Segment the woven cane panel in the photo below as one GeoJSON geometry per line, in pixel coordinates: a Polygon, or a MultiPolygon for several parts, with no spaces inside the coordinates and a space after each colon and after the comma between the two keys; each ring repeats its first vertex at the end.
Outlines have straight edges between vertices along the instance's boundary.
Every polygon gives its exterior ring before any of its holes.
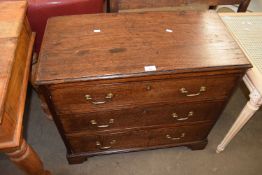
{"type": "Polygon", "coordinates": [[[246,53],[248,57],[254,66],[256,66],[259,70],[261,74],[262,72],[262,16],[221,16],[222,19],[230,31],[234,36],[238,43],[239,43],[246,53]]]}

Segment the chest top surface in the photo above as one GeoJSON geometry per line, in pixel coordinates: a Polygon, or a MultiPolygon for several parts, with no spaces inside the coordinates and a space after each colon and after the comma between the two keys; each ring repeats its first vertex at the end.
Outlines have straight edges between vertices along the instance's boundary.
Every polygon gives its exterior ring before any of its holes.
{"type": "Polygon", "coordinates": [[[242,51],[232,37],[217,14],[212,12],[149,12],[145,13],[98,14],[90,15],[82,15],[52,18],[48,22],[43,43],[36,75],[36,83],[39,84],[63,82],[70,82],[81,80],[103,79],[156,74],[197,71],[239,68],[246,68],[250,66],[249,62],[246,58],[242,51]],[[145,66],[154,66],[148,68],[157,69],[154,71],[145,71],[145,66]]]}
{"type": "Polygon", "coordinates": [[[9,81],[11,76],[12,68],[14,61],[18,38],[21,30],[25,13],[26,7],[26,1],[2,1],[0,4],[0,48],[1,52],[0,57],[0,122],[1,124],[1,120],[2,114],[5,98],[7,92],[8,86],[9,81]]]}

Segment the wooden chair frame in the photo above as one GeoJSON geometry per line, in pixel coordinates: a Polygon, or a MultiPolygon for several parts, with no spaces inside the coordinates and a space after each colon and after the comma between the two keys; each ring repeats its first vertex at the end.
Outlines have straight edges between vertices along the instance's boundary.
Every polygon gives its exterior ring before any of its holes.
{"type": "Polygon", "coordinates": [[[209,7],[213,8],[219,5],[232,5],[239,4],[238,11],[239,12],[246,12],[247,9],[250,2],[250,0],[106,0],[107,7],[107,11],[110,12],[118,12],[122,10],[138,9],[151,8],[172,7],[183,6],[187,6],[191,4],[198,4],[196,3],[202,4],[206,4],[208,8],[209,7]]]}

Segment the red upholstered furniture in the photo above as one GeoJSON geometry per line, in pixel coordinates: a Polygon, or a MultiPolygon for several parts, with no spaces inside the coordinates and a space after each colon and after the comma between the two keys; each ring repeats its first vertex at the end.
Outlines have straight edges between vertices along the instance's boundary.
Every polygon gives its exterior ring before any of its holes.
{"type": "Polygon", "coordinates": [[[28,18],[33,31],[37,33],[35,45],[35,52],[39,52],[44,32],[46,24],[48,18],[56,16],[71,15],[78,14],[82,14],[99,13],[103,12],[103,8],[104,0],[28,0],[28,18]]]}

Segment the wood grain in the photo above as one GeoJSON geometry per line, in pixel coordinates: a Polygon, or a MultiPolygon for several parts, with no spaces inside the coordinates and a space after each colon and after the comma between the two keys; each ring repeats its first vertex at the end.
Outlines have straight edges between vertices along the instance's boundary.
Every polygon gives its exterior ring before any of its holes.
{"type": "Polygon", "coordinates": [[[50,94],[55,107],[57,114],[85,113],[97,111],[116,109],[116,108],[120,109],[127,106],[134,106],[153,103],[170,102],[175,102],[179,103],[184,102],[200,101],[220,99],[225,99],[229,94],[238,80],[240,76],[229,76],[225,77],[215,76],[205,77],[201,77],[173,79],[151,80],[126,83],[104,84],[90,85],[87,83],[59,84],[50,86],[50,94]],[[195,97],[188,97],[184,94],[181,93],[181,88],[185,88],[190,94],[198,93],[203,85],[206,89],[206,91],[195,97]],[[113,95],[112,99],[105,99],[105,97],[108,93],[112,93],[113,95]],[[88,95],[92,96],[92,100],[86,100],[85,96],[88,95]],[[101,102],[99,101],[106,102],[103,104],[94,104],[91,102],[101,102]]]}
{"type": "Polygon", "coordinates": [[[177,13],[169,12],[108,14],[86,15],[53,18],[48,22],[40,57],[36,70],[34,85],[38,87],[38,92],[47,104],[67,149],[67,156],[69,163],[81,163],[91,156],[176,146],[187,146],[193,150],[204,149],[207,143],[207,136],[245,72],[251,65],[237,44],[225,28],[217,14],[208,12],[183,12],[177,13]],[[143,67],[156,65],[156,70],[148,72],[143,67]],[[192,109],[195,115],[189,115],[192,109]]]}
{"type": "Polygon", "coordinates": [[[1,2],[0,21],[0,39],[3,38],[15,38],[19,36],[21,28],[22,28],[23,24],[23,20],[25,15],[27,2],[25,1],[3,1],[1,2]]]}
{"type": "Polygon", "coordinates": [[[15,3],[17,2],[3,1],[5,2],[1,2],[0,21],[0,48],[1,52],[0,57],[0,124],[1,122],[1,118],[3,114],[4,104],[11,75],[12,69],[12,67],[15,61],[14,57],[15,57],[16,52],[16,48],[18,44],[18,39],[20,36],[20,32],[23,26],[23,18],[24,20],[26,2],[22,1],[15,3]]]}
{"type": "MultiPolygon", "coordinates": [[[[5,92],[5,97],[3,102],[2,115],[1,113],[2,121],[0,128],[0,149],[5,148],[17,146],[20,140],[22,127],[22,123],[27,87],[28,76],[30,67],[32,48],[34,41],[35,35],[32,35],[32,33],[28,33],[27,30],[26,23],[24,23],[22,30],[21,28],[21,33],[17,39],[16,38],[17,42],[15,48],[15,53],[12,58],[12,67],[9,67],[9,78],[10,78],[5,86],[6,89],[3,89],[0,91],[5,92]]],[[[11,49],[10,52],[14,52],[11,49]]]]}
{"type": "Polygon", "coordinates": [[[0,47],[1,51],[0,58],[0,152],[5,152],[15,164],[29,175],[50,175],[50,172],[44,170],[43,165],[37,154],[34,151],[25,141],[22,134],[22,128],[27,88],[31,63],[32,51],[35,37],[35,33],[32,33],[28,22],[25,16],[26,6],[26,1],[0,1],[0,47]]]}
{"type": "Polygon", "coordinates": [[[227,68],[232,68],[237,65],[245,67],[249,67],[249,63],[241,50],[230,34],[226,30],[223,24],[217,14],[208,12],[204,13],[190,12],[186,13],[162,12],[140,14],[136,13],[122,14],[106,14],[86,15],[63,17],[59,17],[49,20],[43,43],[44,43],[40,55],[36,79],[36,84],[66,82],[76,81],[80,79],[84,80],[93,79],[106,79],[131,75],[147,75],[151,72],[145,72],[144,66],[155,65],[157,69],[154,74],[159,74],[169,72],[174,72],[199,70],[203,71],[212,69],[227,68]],[[101,33],[94,33],[93,29],[100,29],[101,33]],[[172,33],[166,32],[166,29],[172,29],[172,33]]]}
{"type": "Polygon", "coordinates": [[[160,11],[158,10],[167,11],[171,11],[192,10],[208,10],[208,0],[175,0],[177,1],[171,0],[110,0],[110,12],[125,12],[138,11],[140,10],[145,11],[149,10],[150,11],[160,11]]]}
{"type": "Polygon", "coordinates": [[[250,2],[250,0],[110,0],[110,12],[124,12],[145,11],[160,11],[158,10],[167,11],[178,11],[195,10],[193,11],[200,10],[208,10],[208,7],[212,6],[225,5],[232,5],[239,4],[238,12],[245,12],[250,2]]]}
{"type": "Polygon", "coordinates": [[[43,164],[40,160],[36,152],[32,149],[30,145],[28,145],[24,139],[21,139],[21,143],[18,148],[15,149],[7,153],[7,154],[12,162],[17,165],[17,166],[23,170],[29,175],[50,175],[52,174],[48,171],[44,170],[43,164]]]}
{"type": "Polygon", "coordinates": [[[186,143],[190,142],[203,140],[207,135],[208,131],[210,130],[211,126],[210,124],[201,124],[199,125],[191,126],[171,127],[157,128],[146,130],[134,130],[130,132],[119,132],[107,134],[93,134],[95,135],[81,134],[69,135],[68,138],[74,153],[80,153],[82,152],[91,153],[92,155],[104,152],[104,153],[113,152],[126,149],[134,148],[138,149],[141,148],[157,146],[162,145],[177,145],[182,142],[186,143]],[[174,138],[179,138],[185,132],[185,136],[180,139],[170,139],[165,136],[168,135],[174,138]],[[100,146],[97,145],[96,144],[97,141],[102,142],[100,146]],[[112,147],[107,149],[101,149],[102,146],[107,147],[112,147]],[[111,140],[115,140],[115,143],[109,143],[113,141],[111,140]]]}
{"type": "Polygon", "coordinates": [[[200,102],[180,104],[169,104],[171,103],[163,104],[150,105],[135,107],[130,107],[126,109],[107,111],[100,111],[91,113],[81,114],[61,115],[60,119],[66,133],[85,132],[114,132],[118,130],[130,129],[146,127],[150,127],[158,125],[190,125],[199,122],[212,121],[216,120],[223,106],[223,101],[216,102],[200,102]],[[96,121],[96,124],[93,124],[92,121],[96,121]],[[109,127],[100,127],[104,125],[109,127]],[[113,122],[109,122],[113,119],[113,122]],[[176,113],[177,117],[174,116],[176,113]]]}

